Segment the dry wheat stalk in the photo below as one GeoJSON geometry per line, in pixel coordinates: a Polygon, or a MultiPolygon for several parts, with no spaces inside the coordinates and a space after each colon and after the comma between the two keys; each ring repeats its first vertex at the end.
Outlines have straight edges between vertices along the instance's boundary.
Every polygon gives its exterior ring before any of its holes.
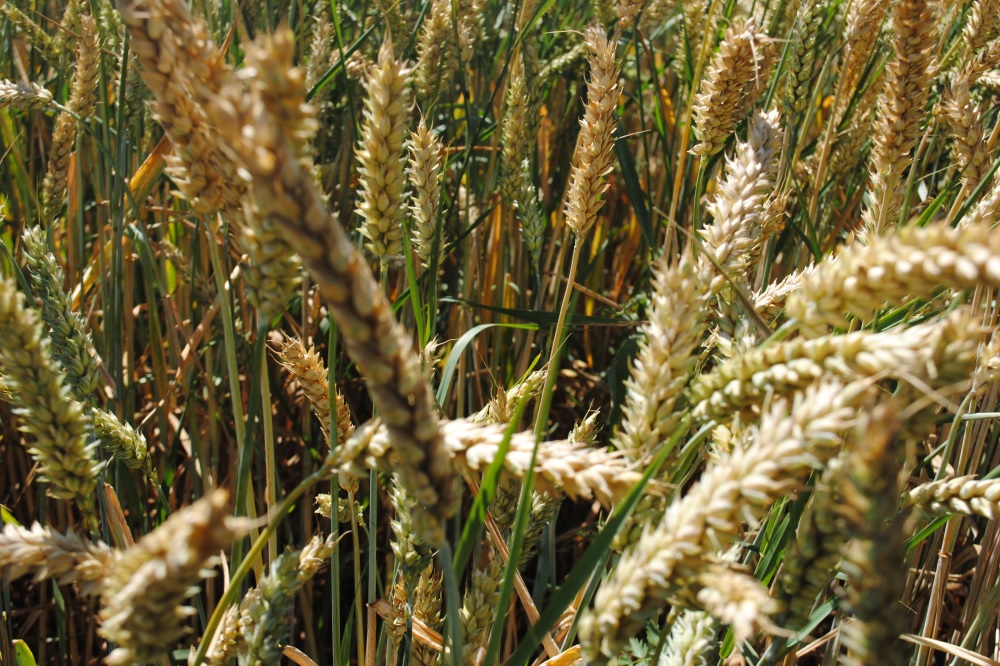
{"type": "Polygon", "coordinates": [[[403,227],[405,178],[402,157],[409,106],[406,84],[409,71],[394,57],[391,40],[387,37],[380,49],[378,59],[365,84],[367,94],[361,138],[358,152],[361,197],[356,211],[363,219],[361,234],[368,239],[367,248],[383,262],[401,255],[403,227]]]}
{"type": "Polygon", "coordinates": [[[904,493],[900,500],[900,509],[916,508],[941,515],[954,513],[983,516],[992,519],[1000,517],[1000,481],[992,479],[986,480],[977,480],[971,476],[960,477],[924,483],[904,493]]]}
{"type": "Polygon", "coordinates": [[[777,399],[762,419],[750,448],[739,448],[704,473],[700,480],[682,497],[673,502],[656,528],[647,528],[637,543],[626,553],[598,591],[593,608],[581,621],[581,637],[585,652],[594,663],[604,663],[661,608],[663,602],[682,591],[687,597],[697,593],[697,577],[706,570],[706,558],[738,539],[740,523],[758,521],[774,501],[800,488],[811,469],[820,466],[835,453],[842,432],[851,425],[859,399],[865,396],[864,388],[845,388],[842,384],[824,383],[796,396],[793,404],[777,399]]]}
{"type": "Polygon", "coordinates": [[[690,152],[700,155],[711,155],[721,151],[738,124],[747,114],[764,90],[773,62],[773,48],[766,34],[757,32],[756,26],[752,20],[734,22],[727,30],[722,43],[707,70],[699,92],[695,96],[692,105],[695,135],[699,142],[690,152]]]}
{"type": "Polygon", "coordinates": [[[0,82],[0,108],[9,108],[27,112],[43,109],[50,105],[53,100],[52,93],[35,83],[16,83],[3,78],[0,82]]]}
{"type": "Polygon", "coordinates": [[[242,522],[232,518],[227,511],[228,494],[222,490],[216,490],[190,506],[174,514],[160,526],[126,551],[110,571],[102,594],[100,635],[118,646],[106,657],[109,664],[120,665],[157,660],[187,632],[181,622],[196,611],[182,603],[192,594],[192,587],[205,576],[221,549],[229,545],[243,530],[242,522]]]}
{"type": "Polygon", "coordinates": [[[80,38],[78,44],[75,74],[67,107],[71,113],[63,112],[58,116],[53,134],[46,174],[43,183],[42,199],[44,208],[44,219],[51,223],[60,211],[66,194],[69,159],[77,137],[77,117],[83,121],[93,115],[99,74],[98,49],[95,20],[87,15],[80,15],[80,38]]]}
{"type": "Polygon", "coordinates": [[[312,406],[319,421],[322,432],[329,448],[338,443],[346,442],[354,432],[354,426],[352,422],[348,405],[339,391],[335,391],[337,438],[336,442],[332,441],[330,429],[330,406],[328,372],[322,359],[313,347],[306,348],[300,340],[286,337],[278,352],[280,362],[289,372],[312,406]]]}
{"type": "Polygon", "coordinates": [[[893,9],[893,41],[894,57],[887,66],[874,135],[874,147],[870,162],[871,180],[869,191],[871,202],[864,210],[860,240],[868,244],[887,230],[895,226],[902,210],[905,183],[904,172],[912,161],[911,153],[919,136],[934,74],[933,49],[936,43],[933,13],[926,0],[901,0],[893,9]]]}
{"type": "Polygon", "coordinates": [[[425,120],[421,118],[416,132],[411,132],[408,147],[410,155],[408,173],[413,192],[410,210],[412,214],[412,239],[414,248],[424,268],[430,268],[436,240],[437,254],[432,263],[441,267],[444,255],[443,251],[446,240],[443,228],[439,236],[435,239],[440,207],[441,185],[441,175],[444,164],[444,149],[436,133],[426,127],[425,120]]]}
{"type": "Polygon", "coordinates": [[[902,666],[910,662],[899,638],[906,625],[906,613],[898,604],[906,580],[905,557],[905,537],[902,520],[887,521],[896,512],[900,466],[894,436],[900,425],[893,402],[885,402],[864,416],[858,428],[856,443],[845,458],[845,481],[841,486],[841,500],[837,510],[852,541],[844,549],[841,568],[850,582],[847,601],[853,619],[843,628],[843,642],[850,652],[842,662],[849,666],[873,663],[875,659],[888,666],[902,666]]]}
{"type": "Polygon", "coordinates": [[[585,33],[584,38],[591,55],[587,99],[584,116],[580,122],[581,127],[574,152],[574,160],[564,205],[565,223],[580,237],[584,236],[596,221],[598,212],[603,204],[603,196],[609,186],[605,178],[613,169],[614,134],[617,124],[615,113],[618,104],[619,86],[619,69],[616,59],[615,45],[599,25],[592,25],[585,33]]]}
{"type": "Polygon", "coordinates": [[[6,524],[0,534],[0,579],[13,580],[32,573],[35,582],[51,578],[62,584],[76,583],[83,595],[95,595],[100,593],[104,581],[117,556],[105,543],[88,541],[71,531],[64,534],[35,522],[30,529],[13,524],[6,524]]]}
{"type": "Polygon", "coordinates": [[[0,366],[17,415],[21,421],[20,430],[34,437],[27,449],[39,464],[41,478],[49,483],[47,493],[52,497],[74,500],[80,507],[90,527],[96,528],[94,497],[98,464],[94,457],[95,444],[88,443],[89,425],[83,405],[72,399],[66,378],[52,355],[49,340],[44,335],[36,312],[27,307],[13,280],[0,280],[0,366]]]}
{"type": "Polygon", "coordinates": [[[788,296],[786,315],[799,321],[805,334],[812,336],[824,333],[831,326],[846,327],[849,315],[860,321],[867,321],[885,305],[899,305],[909,297],[929,299],[938,287],[961,289],[981,284],[1000,286],[1000,232],[983,225],[967,225],[955,230],[939,223],[922,228],[903,228],[893,235],[875,238],[869,246],[851,245],[817,263],[802,276],[800,287],[788,296]]]}

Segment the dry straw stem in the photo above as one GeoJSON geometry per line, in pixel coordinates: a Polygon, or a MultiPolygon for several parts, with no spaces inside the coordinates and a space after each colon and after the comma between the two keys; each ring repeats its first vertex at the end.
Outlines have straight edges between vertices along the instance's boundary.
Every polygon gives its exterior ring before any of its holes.
{"type": "MultiPolygon", "coordinates": [[[[337,323],[347,351],[359,367],[383,419],[393,437],[393,463],[411,494],[438,520],[452,516],[456,508],[456,490],[450,458],[439,435],[433,401],[411,341],[393,317],[392,310],[365,263],[335,218],[330,214],[308,175],[303,172],[284,137],[257,96],[244,94],[238,85],[230,83],[222,97],[205,100],[222,141],[251,181],[259,212],[278,223],[312,274],[337,323]]],[[[443,538],[439,520],[422,528],[432,543],[443,538]]]]}
{"type": "Polygon", "coordinates": [[[841,487],[840,515],[847,532],[853,539],[845,549],[842,569],[850,582],[847,596],[848,610],[854,618],[843,628],[842,637],[849,654],[841,661],[847,666],[857,666],[878,662],[887,666],[902,666],[909,663],[909,657],[899,638],[906,625],[907,611],[898,603],[907,577],[905,539],[902,519],[888,520],[896,511],[900,462],[894,436],[899,427],[894,403],[886,401],[864,415],[849,454],[845,458],[845,481],[841,487]]]}
{"type": "Polygon", "coordinates": [[[972,516],[982,516],[992,519],[1000,517],[1000,479],[978,480],[971,476],[960,477],[925,483],[903,494],[900,500],[900,507],[904,509],[917,508],[934,514],[943,515],[956,513],[972,516]]]}
{"type": "Polygon", "coordinates": [[[773,50],[768,35],[757,32],[754,20],[733,22],[727,30],[724,38],[707,71],[699,92],[694,96],[693,105],[694,133],[699,142],[690,152],[699,155],[711,155],[721,151],[738,124],[753,106],[764,90],[773,61],[773,50]]]}
{"type": "Polygon", "coordinates": [[[710,468],[690,490],[671,504],[662,520],[655,528],[647,528],[637,543],[625,553],[595,596],[594,608],[581,620],[581,638],[586,654],[593,663],[606,663],[626,640],[640,631],[648,620],[659,612],[666,601],[682,593],[689,598],[699,590],[698,578],[708,567],[707,559],[740,537],[740,525],[747,520],[752,526],[764,516],[772,503],[799,489],[811,470],[822,465],[835,453],[840,441],[839,433],[850,427],[857,405],[867,389],[826,382],[797,395],[793,403],[777,399],[763,417],[749,448],[739,448],[710,468]]]}
{"type": "Polygon", "coordinates": [[[365,246],[382,261],[401,256],[403,227],[405,177],[402,157],[409,107],[408,92],[406,86],[409,70],[405,69],[402,61],[394,58],[391,39],[387,36],[380,49],[377,62],[370,72],[365,85],[367,93],[361,133],[361,141],[358,151],[361,196],[357,211],[363,219],[360,232],[368,241],[365,246]]]}
{"type": "MultiPolygon", "coordinates": [[[[595,499],[608,506],[620,501],[642,476],[619,452],[603,448],[592,448],[584,444],[556,440],[542,442],[539,446],[535,463],[535,488],[537,492],[563,493],[573,499],[595,499]]],[[[439,423],[446,448],[456,467],[467,472],[482,473],[495,458],[504,437],[505,426],[477,424],[469,420],[453,420],[439,423]]],[[[370,423],[359,428],[352,439],[344,448],[341,472],[358,476],[367,475],[366,467],[384,466],[384,460],[396,445],[394,435],[378,424],[370,423]]],[[[528,431],[514,434],[504,461],[504,471],[519,480],[525,476],[535,445],[535,436],[528,431]]]]}
{"type": "Polygon", "coordinates": [[[591,54],[587,101],[574,153],[574,160],[564,207],[565,223],[580,237],[586,234],[596,221],[598,212],[603,204],[603,196],[609,185],[605,179],[613,168],[614,133],[617,125],[615,116],[620,88],[619,81],[619,69],[616,59],[615,45],[600,26],[595,24],[588,28],[583,37],[591,54]]]}
{"type": "Polygon", "coordinates": [[[653,455],[659,446],[670,437],[683,416],[677,401],[688,383],[696,361],[695,350],[701,342],[706,326],[705,317],[710,298],[711,269],[706,262],[695,262],[687,252],[671,266],[663,258],[654,277],[650,308],[647,312],[648,322],[642,329],[643,337],[627,384],[622,426],[613,439],[615,446],[633,460],[643,460],[653,455]]]}
{"type": "Polygon", "coordinates": [[[53,102],[53,96],[49,91],[34,83],[16,83],[3,78],[0,82],[0,108],[9,108],[27,112],[46,108],[53,102]]]}
{"type": "Polygon", "coordinates": [[[282,343],[278,353],[281,364],[289,372],[312,406],[319,421],[323,436],[329,448],[335,443],[344,443],[354,434],[354,426],[351,420],[349,408],[340,391],[335,392],[337,434],[336,442],[332,441],[330,429],[330,407],[328,371],[321,357],[312,346],[307,349],[299,339],[289,338],[282,343]]]}
{"type": "Polygon", "coordinates": [[[899,306],[909,297],[929,299],[939,287],[959,289],[980,285],[1000,286],[1000,229],[992,229],[984,224],[968,225],[955,229],[939,223],[922,228],[906,227],[892,235],[875,238],[869,246],[851,245],[815,265],[803,275],[800,288],[789,295],[785,313],[798,321],[807,336],[821,335],[831,327],[846,327],[851,316],[860,321],[868,321],[884,306],[899,306]]]}
{"type": "Polygon", "coordinates": [[[919,136],[934,74],[933,51],[936,43],[933,12],[927,0],[902,0],[894,6],[893,23],[893,42],[894,56],[886,68],[885,81],[874,132],[874,146],[870,162],[871,182],[869,187],[870,203],[862,212],[863,226],[860,236],[861,242],[869,243],[897,223],[903,204],[905,184],[904,173],[912,161],[911,153],[919,136]]]}
{"type": "Polygon", "coordinates": [[[811,339],[799,338],[781,342],[737,356],[695,379],[690,387],[688,399],[696,418],[703,421],[728,419],[742,409],[761,404],[769,394],[789,394],[824,378],[838,377],[846,381],[868,378],[878,379],[889,378],[907,381],[918,378],[923,386],[943,387],[968,380],[974,367],[980,343],[985,342],[987,331],[977,323],[970,311],[960,308],[942,320],[878,333],[862,331],[811,339]]]}
{"type": "Polygon", "coordinates": [[[768,205],[768,199],[773,193],[783,135],[778,112],[773,110],[768,113],[759,113],[750,119],[747,142],[738,141],[734,157],[727,161],[726,174],[714,198],[707,208],[714,221],[701,230],[704,251],[712,258],[716,273],[711,279],[710,290],[713,294],[722,294],[732,278],[740,285],[748,283],[746,275],[755,264],[766,240],[780,229],[780,221],[775,214],[775,209],[768,205]]]}
{"type": "Polygon", "coordinates": [[[101,542],[93,543],[71,531],[64,534],[35,522],[30,529],[8,523],[0,533],[0,579],[13,580],[32,573],[35,582],[51,578],[64,585],[76,583],[83,595],[94,595],[100,593],[105,578],[116,557],[114,552],[101,542]]]}
{"type": "Polygon", "coordinates": [[[89,425],[83,405],[72,399],[64,375],[51,353],[49,341],[44,335],[36,312],[27,307],[13,280],[3,278],[0,282],[0,366],[17,415],[21,421],[20,430],[34,436],[28,450],[38,463],[42,479],[49,483],[48,496],[77,501],[91,527],[96,528],[94,497],[98,464],[94,457],[95,444],[88,443],[89,425]]]}
{"type": "Polygon", "coordinates": [[[64,273],[56,258],[49,250],[45,241],[45,232],[39,227],[24,231],[23,240],[24,259],[36,294],[41,302],[43,319],[48,327],[53,345],[53,355],[65,371],[74,398],[86,404],[92,403],[98,384],[99,369],[97,360],[91,351],[93,343],[84,318],[73,310],[71,301],[64,288],[64,273]]]}
{"type": "MultiPolygon", "coordinates": [[[[435,234],[440,208],[441,184],[441,175],[444,164],[444,156],[443,145],[435,132],[427,127],[422,117],[416,132],[411,132],[408,148],[410,154],[408,173],[413,192],[410,209],[412,214],[412,234],[413,246],[425,269],[430,266],[435,242],[435,234]]],[[[438,254],[434,263],[439,266],[442,264],[445,239],[443,231],[437,241],[438,254]]]]}
{"type": "Polygon", "coordinates": [[[46,174],[43,183],[42,199],[44,204],[44,217],[49,223],[55,219],[62,206],[66,194],[69,159],[76,139],[78,118],[82,120],[90,117],[93,113],[96,100],[96,89],[99,77],[99,50],[94,19],[83,14],[80,18],[80,36],[78,44],[75,74],[67,107],[71,113],[63,112],[58,116],[53,134],[46,174]]]}
{"type": "Polygon", "coordinates": [[[241,532],[241,522],[231,517],[227,510],[228,493],[217,489],[192,505],[174,514],[155,530],[125,552],[110,571],[102,594],[100,635],[117,646],[107,657],[107,664],[122,665],[157,660],[188,631],[182,623],[196,611],[182,603],[197,589],[192,587],[205,577],[220,551],[231,543],[241,532]]]}

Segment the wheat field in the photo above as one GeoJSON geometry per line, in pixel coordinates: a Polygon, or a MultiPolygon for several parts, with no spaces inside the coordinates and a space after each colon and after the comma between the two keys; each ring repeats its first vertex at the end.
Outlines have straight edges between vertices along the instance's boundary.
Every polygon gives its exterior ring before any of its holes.
{"type": "Polygon", "coordinates": [[[611,666],[1000,665],[1000,301],[1000,2],[993,0],[247,0],[3,0],[0,22],[0,663],[5,664],[611,666]]]}

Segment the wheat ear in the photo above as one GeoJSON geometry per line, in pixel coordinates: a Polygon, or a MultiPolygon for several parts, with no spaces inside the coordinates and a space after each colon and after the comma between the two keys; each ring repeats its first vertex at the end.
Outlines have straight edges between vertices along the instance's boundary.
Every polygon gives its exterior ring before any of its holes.
{"type": "Polygon", "coordinates": [[[16,83],[2,78],[0,82],[0,108],[9,108],[27,112],[43,109],[50,105],[53,100],[52,93],[35,83],[16,83]]]}
{"type": "Polygon", "coordinates": [[[192,587],[204,577],[220,551],[242,532],[240,522],[230,516],[227,510],[228,493],[217,489],[192,505],[174,514],[161,525],[125,552],[110,571],[102,594],[100,616],[102,625],[98,631],[101,636],[118,645],[107,657],[107,664],[120,665],[153,661],[176,643],[188,630],[181,623],[196,611],[182,604],[192,593],[192,587]]]}
{"type": "Polygon", "coordinates": [[[21,423],[20,430],[34,437],[28,449],[39,465],[42,478],[50,484],[47,492],[52,497],[75,500],[80,507],[90,527],[97,527],[94,499],[98,464],[94,457],[95,444],[88,443],[89,425],[83,405],[72,399],[65,377],[51,353],[49,340],[44,335],[36,312],[26,306],[12,279],[0,280],[0,366],[3,370],[6,385],[21,423]]]}
{"type": "Polygon", "coordinates": [[[624,554],[595,597],[594,607],[581,621],[581,639],[587,658],[595,663],[605,663],[629,637],[637,633],[651,616],[657,613],[666,600],[682,591],[688,598],[698,592],[698,578],[707,568],[706,558],[737,539],[739,524],[745,520],[758,521],[774,501],[801,487],[810,470],[821,465],[834,454],[841,438],[837,434],[848,428],[854,417],[854,405],[862,394],[831,382],[799,394],[792,405],[782,400],[776,401],[761,421],[752,445],[746,449],[739,448],[710,468],[686,494],[671,504],[661,522],[655,528],[647,528],[637,543],[624,554]]]}
{"type": "Polygon", "coordinates": [[[912,160],[911,155],[919,134],[931,88],[930,84],[933,76],[933,49],[936,43],[933,14],[927,0],[901,0],[893,9],[893,41],[894,57],[887,66],[885,86],[880,101],[874,136],[874,147],[870,162],[871,178],[869,189],[871,202],[862,213],[863,227],[860,236],[861,242],[870,243],[887,229],[896,225],[903,204],[905,180],[904,172],[912,160]]]}
{"type": "Polygon", "coordinates": [[[47,579],[54,579],[61,584],[77,583],[82,594],[91,595],[99,594],[105,579],[116,558],[116,554],[101,542],[90,542],[73,532],[61,533],[34,522],[31,529],[8,523],[0,533],[0,578],[14,580],[28,574],[32,574],[36,582],[47,579]]]}
{"type": "Polygon", "coordinates": [[[938,223],[921,228],[903,228],[895,234],[874,239],[868,247],[853,245],[815,265],[802,276],[800,288],[789,295],[786,308],[787,315],[798,320],[808,335],[822,334],[831,326],[846,327],[849,315],[866,322],[884,305],[900,305],[906,297],[930,298],[938,287],[961,289],[982,284],[1000,287],[1000,231],[985,225],[968,225],[955,229],[938,223]]]}

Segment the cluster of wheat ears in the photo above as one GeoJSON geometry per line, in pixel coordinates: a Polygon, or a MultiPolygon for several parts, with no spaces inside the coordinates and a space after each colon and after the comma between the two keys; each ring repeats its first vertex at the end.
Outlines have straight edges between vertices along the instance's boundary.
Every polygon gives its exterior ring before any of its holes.
{"type": "Polygon", "coordinates": [[[0,450],[0,663],[596,665],[1000,664],[1000,393],[1000,229],[1000,1],[990,0],[488,0],[362,1],[6,0],[0,10],[0,450]]]}

